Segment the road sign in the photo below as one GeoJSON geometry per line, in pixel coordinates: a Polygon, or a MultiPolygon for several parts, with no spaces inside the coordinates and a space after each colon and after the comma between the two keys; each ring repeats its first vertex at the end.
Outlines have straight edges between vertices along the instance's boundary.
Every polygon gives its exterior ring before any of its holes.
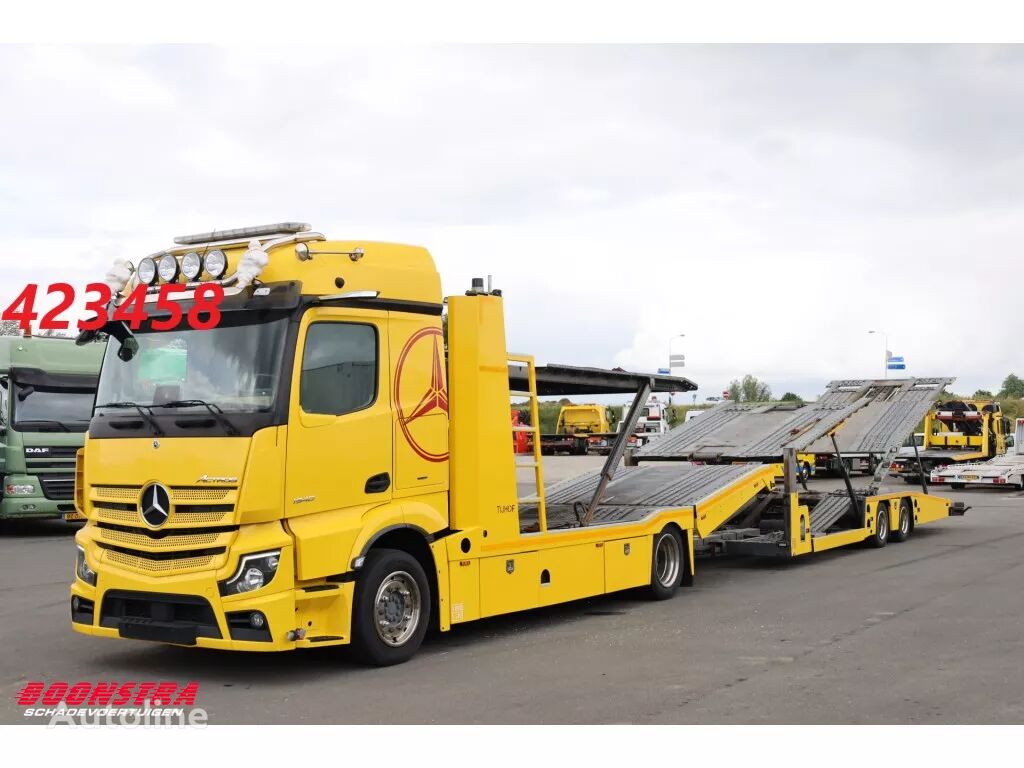
{"type": "Polygon", "coordinates": [[[685,355],[681,354],[672,354],[670,356],[669,363],[671,368],[680,367],[685,367],[685,355]]]}

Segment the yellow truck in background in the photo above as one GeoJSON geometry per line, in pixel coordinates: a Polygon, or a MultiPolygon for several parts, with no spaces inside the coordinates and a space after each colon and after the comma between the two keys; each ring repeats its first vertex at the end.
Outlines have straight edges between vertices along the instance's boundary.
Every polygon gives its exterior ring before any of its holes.
{"type": "Polygon", "coordinates": [[[610,407],[596,403],[582,404],[568,404],[561,406],[557,419],[554,433],[540,435],[541,453],[545,455],[553,455],[560,452],[568,453],[572,455],[586,455],[591,435],[605,435],[610,432],[613,419],[610,407]]]}
{"type": "Polygon", "coordinates": [[[878,547],[907,538],[918,525],[963,512],[947,500],[924,494],[802,494],[795,488],[796,458],[786,455],[783,469],[763,464],[708,466],[666,461],[620,468],[625,445],[651,393],[693,391],[697,385],[678,377],[534,363],[532,357],[507,352],[502,297],[476,280],[466,294],[447,298],[447,356],[439,275],[426,249],[394,244],[329,240],[305,225],[288,223],[177,238],[173,247],[134,266],[119,262],[107,277],[122,300],[141,284],[150,297],[151,316],[135,330],[110,320],[93,419],[76,467],[75,504],[88,521],[76,534],[77,556],[70,594],[72,627],[81,634],[242,651],[275,651],[347,645],[367,664],[402,663],[417,651],[429,626],[443,631],[472,620],[639,587],[655,600],[668,598],[694,578],[695,551],[715,548],[791,558],[864,541],[878,547]],[[538,398],[635,393],[615,445],[601,470],[545,488],[538,430],[538,398]],[[171,309],[193,309],[202,284],[222,285],[221,321],[210,331],[170,322],[171,309]],[[530,425],[516,426],[535,437],[532,455],[515,455],[509,439],[511,399],[530,402],[530,425]],[[174,308],[159,300],[161,283],[182,283],[174,308]],[[521,467],[533,471],[535,491],[520,495],[516,476],[521,467]]]}
{"type": "Polygon", "coordinates": [[[989,399],[973,400],[950,400],[937,403],[925,416],[922,445],[912,450],[903,450],[890,464],[890,473],[908,483],[929,482],[931,473],[956,465],[986,461],[1007,452],[1008,438],[1013,435],[1011,420],[1004,416],[999,403],[989,399]]]}

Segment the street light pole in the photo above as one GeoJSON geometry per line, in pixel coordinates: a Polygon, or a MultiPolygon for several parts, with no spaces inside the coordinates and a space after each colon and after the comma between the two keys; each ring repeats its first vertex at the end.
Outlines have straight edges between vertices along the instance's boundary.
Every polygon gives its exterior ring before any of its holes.
{"type": "Polygon", "coordinates": [[[884,366],[883,377],[887,379],[889,358],[889,349],[887,332],[882,330],[869,330],[867,334],[879,334],[883,336],[884,352],[884,366]]]}
{"type": "MultiPolygon", "coordinates": [[[[685,337],[685,334],[677,334],[670,337],[668,341],[668,351],[669,355],[668,360],[668,366],[669,374],[671,375],[673,371],[672,354],[672,342],[676,339],[685,337]]],[[[672,393],[670,390],[669,395],[669,406],[672,407],[672,393]]]]}

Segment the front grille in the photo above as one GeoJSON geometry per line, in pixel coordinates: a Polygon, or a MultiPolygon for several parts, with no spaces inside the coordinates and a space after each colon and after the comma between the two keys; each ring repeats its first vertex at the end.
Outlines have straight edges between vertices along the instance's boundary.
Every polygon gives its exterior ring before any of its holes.
{"type": "Polygon", "coordinates": [[[206,523],[214,523],[219,522],[231,514],[231,510],[227,511],[214,510],[201,512],[200,511],[176,512],[173,514],[171,519],[173,522],[193,524],[206,523]]]}
{"type": "Polygon", "coordinates": [[[130,569],[155,573],[164,573],[174,571],[186,571],[202,569],[210,566],[214,559],[214,555],[208,555],[160,560],[153,560],[114,550],[106,550],[107,561],[130,569]]]}
{"type": "Polygon", "coordinates": [[[140,592],[121,590],[111,590],[106,593],[101,605],[100,626],[118,628],[123,620],[150,620],[168,625],[196,626],[197,635],[212,638],[221,638],[214,611],[208,601],[198,596],[140,592]]]}
{"type": "MultiPolygon", "coordinates": [[[[172,504],[171,514],[165,527],[217,524],[230,519],[234,512],[234,503],[221,503],[237,492],[237,488],[205,488],[170,486],[169,490],[172,504]]],[[[141,524],[138,504],[142,486],[119,486],[97,485],[92,487],[93,507],[99,519],[106,522],[141,524]]]]}
{"type": "Polygon", "coordinates": [[[182,487],[170,487],[172,501],[179,502],[189,502],[219,501],[226,498],[233,488],[204,488],[182,487]]]}
{"type": "Polygon", "coordinates": [[[143,533],[100,527],[100,539],[111,543],[132,546],[147,546],[160,550],[164,550],[188,547],[199,547],[215,543],[221,533],[217,531],[206,533],[192,533],[181,535],[170,534],[160,538],[153,538],[143,533]]]}
{"type": "Polygon", "coordinates": [[[105,521],[121,523],[136,523],[140,522],[140,516],[137,509],[126,510],[118,509],[101,508],[98,505],[94,507],[98,518],[105,521]]]}
{"type": "Polygon", "coordinates": [[[141,486],[110,486],[94,485],[93,489],[97,498],[104,499],[137,501],[138,497],[141,492],[141,486]]]}
{"type": "Polygon", "coordinates": [[[49,500],[69,501],[73,500],[74,494],[74,477],[70,475],[61,475],[45,476],[39,477],[43,495],[49,500]]]}

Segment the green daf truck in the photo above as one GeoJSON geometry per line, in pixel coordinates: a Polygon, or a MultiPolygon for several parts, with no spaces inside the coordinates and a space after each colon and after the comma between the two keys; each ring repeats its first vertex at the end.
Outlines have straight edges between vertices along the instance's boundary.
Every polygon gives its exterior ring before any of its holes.
{"type": "Polygon", "coordinates": [[[38,337],[2,336],[0,340],[0,499],[0,519],[55,517],[75,518],[74,483],[76,454],[83,444],[93,410],[98,373],[106,344],[94,343],[79,347],[70,339],[38,337]]]}

